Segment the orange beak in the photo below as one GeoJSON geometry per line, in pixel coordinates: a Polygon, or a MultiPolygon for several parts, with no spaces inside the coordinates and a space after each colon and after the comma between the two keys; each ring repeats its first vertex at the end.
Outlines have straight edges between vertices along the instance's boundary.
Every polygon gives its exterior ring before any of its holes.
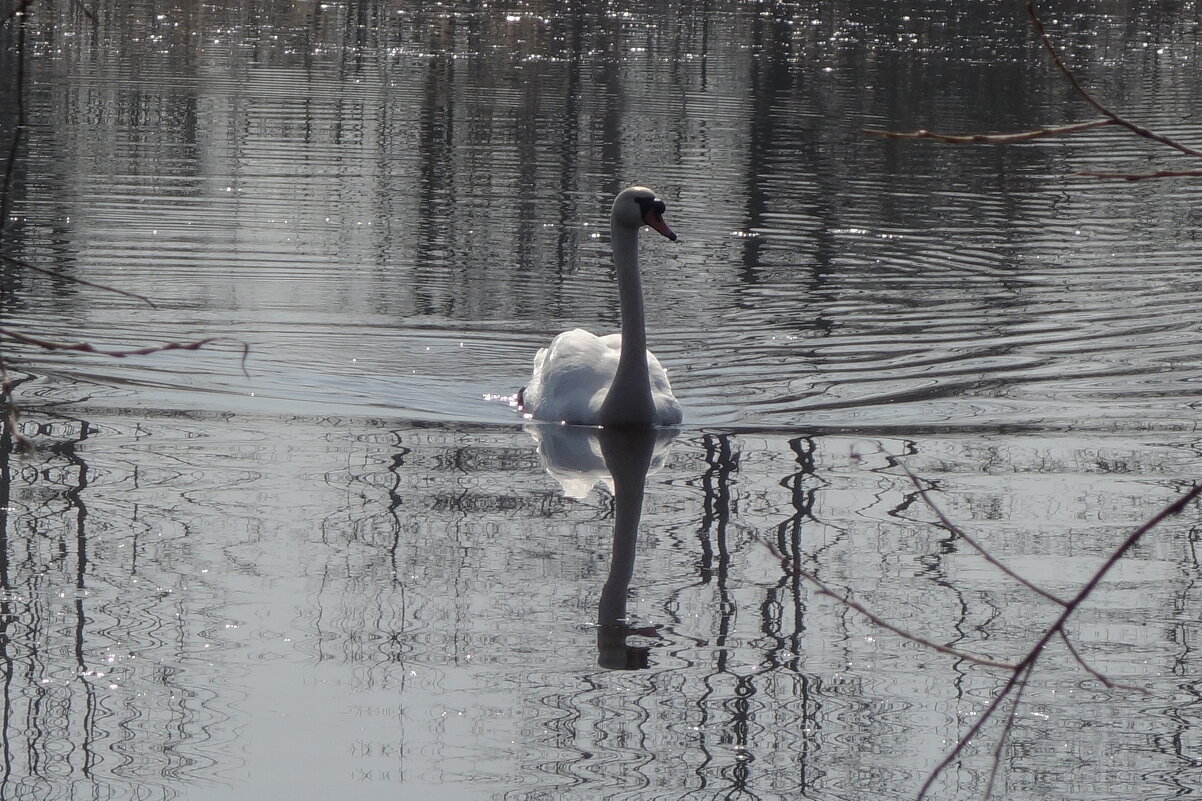
{"type": "Polygon", "coordinates": [[[666,223],[658,211],[653,208],[644,213],[643,222],[671,241],[677,241],[677,236],[666,223]]]}

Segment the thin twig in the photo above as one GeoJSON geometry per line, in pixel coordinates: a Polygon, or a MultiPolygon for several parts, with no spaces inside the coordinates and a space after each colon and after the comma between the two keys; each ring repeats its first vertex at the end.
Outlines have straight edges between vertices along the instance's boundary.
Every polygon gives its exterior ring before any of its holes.
{"type": "Polygon", "coordinates": [[[946,646],[916,635],[886,621],[846,594],[840,594],[819,579],[812,573],[794,564],[791,569],[797,574],[814,585],[820,594],[832,597],[842,604],[858,612],[875,625],[892,632],[903,638],[944,654],[982,666],[1010,670],[1016,669],[1016,665],[979,656],[946,646]]]}
{"type": "Polygon", "coordinates": [[[1113,681],[1108,677],[1088,664],[1077,650],[1062,627],[1059,633],[1060,638],[1070,653],[1076,660],[1080,667],[1105,686],[1112,689],[1120,689],[1147,693],[1146,689],[1113,681]]]}
{"type": "Polygon", "coordinates": [[[1032,671],[1028,670],[1024,676],[1016,686],[1011,703],[1010,711],[999,735],[994,751],[993,762],[981,801],[989,801],[992,794],[996,778],[1001,761],[1003,750],[1015,723],[1020,702],[1029,680],[1032,671]]]}
{"type": "MultiPolygon", "coordinates": [[[[1202,493],[1202,483],[1198,483],[1132,532],[1109,556],[1072,598],[1066,602],[1057,600],[1061,607],[1060,614],[1044,631],[1022,659],[1012,665],[970,654],[927,640],[888,622],[851,598],[850,593],[839,594],[811,573],[794,564],[769,543],[765,543],[774,556],[781,560],[782,567],[815,585],[821,594],[827,595],[864,616],[871,622],[903,638],[935,650],[980,665],[1005,669],[1011,672],[1005,683],[967,732],[956,743],[926,778],[917,795],[917,801],[922,801],[940,776],[960,755],[1007,698],[1017,689],[1009,718],[1001,734],[987,788],[986,799],[992,790],[1001,749],[1012,728],[1019,700],[1035,664],[1052,638],[1058,635],[1074,657],[1085,670],[1108,687],[1122,687],[1086,664],[1069,640],[1064,628],[1068,619],[1094,590],[1107,574],[1140,540],[1145,534],[1170,517],[1178,515],[1202,493]]],[[[918,488],[921,496],[943,521],[947,519],[930,501],[921,485],[899,459],[893,462],[901,465],[918,488]]],[[[959,530],[948,522],[951,531],[959,530]]]]}
{"type": "Polygon", "coordinates": [[[212,337],[186,342],[169,342],[164,344],[125,349],[112,349],[98,347],[89,342],[66,343],[34,337],[6,327],[0,327],[0,337],[5,337],[51,351],[67,351],[91,353],[117,358],[151,354],[174,350],[193,351],[198,350],[207,345],[220,342],[230,343],[239,345],[243,351],[241,363],[242,371],[247,377],[246,363],[250,349],[249,344],[227,337],[212,337]]]}
{"type": "Polygon", "coordinates": [[[153,308],[159,307],[147,297],[133,292],[90,281],[48,268],[38,266],[19,258],[0,252],[0,261],[4,261],[34,272],[59,279],[138,300],[147,304],[153,308]]]}
{"type": "MultiPolygon", "coordinates": [[[[863,134],[887,138],[912,140],[925,139],[951,144],[987,144],[1002,145],[1034,140],[1045,137],[1069,135],[1082,131],[1112,125],[1119,126],[1141,137],[1176,150],[1187,156],[1202,158],[1202,150],[1183,144],[1168,136],[1158,133],[1127,119],[1101,102],[1087,90],[1064,60],[1047,31],[1034,0],[1027,0],[1026,8],[1029,19],[1042,45],[1057,69],[1069,83],[1075,93],[1104,118],[1090,121],[1057,126],[1047,126],[1027,131],[991,134],[947,134],[920,129],[916,131],[904,132],[875,129],[863,129],[863,134]]],[[[1134,181],[1177,177],[1202,178],[1202,170],[1159,170],[1148,172],[1080,171],[1074,174],[1090,178],[1134,181]]]]}
{"type": "MultiPolygon", "coordinates": [[[[1109,571],[1147,532],[1167,519],[1178,515],[1194,500],[1202,493],[1202,483],[1194,486],[1185,494],[1163,509],[1158,514],[1135,530],[1111,555],[1082,588],[1069,602],[1068,607],[1061,614],[1053,626],[1058,630],[1081,602],[1086,598],[1109,571]]],[[[1039,645],[1046,644],[1046,638],[1039,645]]]]}
{"type": "Polygon", "coordinates": [[[964,530],[952,522],[942,510],[932,500],[919,479],[900,458],[891,457],[892,461],[904,471],[917,490],[924,503],[932,510],[946,529],[961,538],[980,554],[986,561],[1031,591],[1062,607],[1067,605],[1066,601],[1032,583],[996,558],[964,530]]]}
{"type": "Polygon", "coordinates": [[[118,358],[139,355],[143,355],[172,350],[196,350],[221,338],[214,337],[183,343],[171,342],[158,345],[127,349],[110,349],[98,347],[87,341],[68,343],[54,341],[30,336],[10,328],[0,326],[0,336],[5,337],[51,351],[70,351],[92,353],[118,358]]]}
{"type": "Polygon", "coordinates": [[[1031,669],[1032,660],[1021,664],[1014,669],[1002,689],[987,706],[967,733],[960,738],[954,746],[931,772],[917,794],[916,801],[922,801],[934,783],[944,770],[954,762],[983,727],[1017,684],[1022,680],[1021,676],[1031,669]]]}
{"type": "Polygon", "coordinates": [[[1113,119],[1106,118],[1087,122],[1048,127],[1019,132],[991,134],[945,134],[922,129],[911,132],[900,132],[877,129],[861,129],[864,134],[893,139],[928,139],[950,144],[1007,144],[1026,141],[1052,136],[1066,135],[1082,131],[1116,124],[1113,119]]]}
{"type": "Polygon", "coordinates": [[[1093,108],[1116,124],[1126,128],[1137,135],[1170,147],[1190,156],[1202,158],[1202,152],[1177,142],[1169,137],[1157,133],[1127,120],[1094,98],[1082,85],[1073,72],[1064,62],[1046,30],[1035,4],[1035,0],[1027,0],[1026,7],[1029,18],[1045,49],[1049,54],[1057,68],[1069,82],[1075,92],[1093,108]]]}
{"type": "Polygon", "coordinates": [[[1129,535],[1111,554],[1062,610],[1059,616],[1044,632],[1028,652],[1015,666],[1009,679],[978,721],[935,768],[924,783],[917,797],[917,801],[921,801],[937,778],[960,755],[969,741],[993,713],[1001,702],[1013,689],[1023,675],[1032,669],[1048,642],[1062,630],[1067,620],[1103,579],[1109,571],[1150,530],[1168,518],[1179,514],[1202,493],[1202,483],[1195,486],[1129,535]]]}
{"type": "Polygon", "coordinates": [[[1086,177],[1102,179],[1117,179],[1131,181],[1176,177],[1202,177],[1202,171],[1194,170],[1179,171],[1175,170],[1162,170],[1157,172],[1139,173],[1081,171],[1074,174],[1086,177]]]}

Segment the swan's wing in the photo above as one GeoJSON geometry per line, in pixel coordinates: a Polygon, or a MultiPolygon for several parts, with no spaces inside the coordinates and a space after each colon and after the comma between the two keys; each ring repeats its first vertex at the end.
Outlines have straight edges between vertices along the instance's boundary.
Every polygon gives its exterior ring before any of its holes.
{"type": "Polygon", "coordinates": [[[536,419],[583,424],[595,424],[598,411],[616,371],[620,348],[620,335],[598,337],[582,329],[575,329],[558,335],[548,348],[541,349],[535,358],[532,377],[523,395],[523,409],[536,419]]]}
{"type": "Polygon", "coordinates": [[[648,350],[647,354],[649,374],[653,399],[656,410],[657,425],[676,425],[682,421],[683,414],[679,403],[673,394],[666,371],[655,355],[648,350]]]}
{"type": "MultiPolygon", "coordinates": [[[[535,356],[532,377],[523,394],[523,409],[536,419],[590,425],[597,423],[599,412],[614,378],[620,357],[621,334],[614,334],[598,337],[582,329],[575,329],[558,335],[547,348],[541,349],[535,356]]],[[[648,351],[647,356],[652,395],[656,410],[656,423],[660,425],[676,425],[682,421],[682,411],[672,392],[666,372],[654,354],[648,351]]]]}

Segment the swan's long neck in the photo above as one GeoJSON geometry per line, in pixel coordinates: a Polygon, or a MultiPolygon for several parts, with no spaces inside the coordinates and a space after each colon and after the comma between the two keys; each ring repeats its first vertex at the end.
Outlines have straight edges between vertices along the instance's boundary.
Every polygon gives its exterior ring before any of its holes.
{"type": "Polygon", "coordinates": [[[600,424],[611,426],[642,426],[654,424],[654,405],[647,365],[645,320],[638,257],[638,231],[615,223],[611,230],[611,240],[617,276],[621,316],[621,347],[618,366],[612,383],[600,411],[600,424]]]}

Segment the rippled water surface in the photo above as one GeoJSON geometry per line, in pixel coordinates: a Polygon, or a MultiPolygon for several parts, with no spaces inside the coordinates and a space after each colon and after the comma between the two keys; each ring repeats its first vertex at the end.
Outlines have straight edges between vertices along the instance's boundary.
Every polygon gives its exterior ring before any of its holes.
{"type": "MultiPolygon", "coordinates": [[[[933,644],[1018,660],[1059,610],[994,567],[925,504],[918,490],[1010,567],[1055,595],[1070,598],[1127,535],[1188,489],[1202,471],[1202,297],[1199,180],[1100,181],[1081,172],[1199,168],[1197,163],[1115,128],[997,148],[880,139],[863,129],[996,133],[1095,118],[1046,61],[1019,3],[655,3],[1,3],[0,66],[0,135],[13,150],[0,254],[136,294],[115,294],[2,262],[2,328],[36,338],[116,349],[218,338],[204,349],[115,359],[0,340],[29,453],[0,441],[0,799],[149,798],[870,799],[911,797],[1002,688],[1009,674],[905,640],[823,593],[803,572],[933,644]],[[637,181],[657,189],[680,240],[641,240],[650,339],[685,409],[684,426],[649,439],[526,424],[511,404],[537,349],[564,328],[616,329],[619,319],[606,220],[614,191],[637,181]]],[[[1193,506],[1148,534],[1074,615],[1068,633],[1082,661],[1120,686],[1106,686],[1055,640],[1027,682],[1002,749],[1006,706],[932,787],[933,799],[980,798],[996,761],[995,798],[1170,799],[1199,787],[1198,510],[1193,506]]],[[[1086,87],[1142,124],[1202,146],[1202,12],[1191,2],[1048,5],[1044,18],[1086,87]]]]}

